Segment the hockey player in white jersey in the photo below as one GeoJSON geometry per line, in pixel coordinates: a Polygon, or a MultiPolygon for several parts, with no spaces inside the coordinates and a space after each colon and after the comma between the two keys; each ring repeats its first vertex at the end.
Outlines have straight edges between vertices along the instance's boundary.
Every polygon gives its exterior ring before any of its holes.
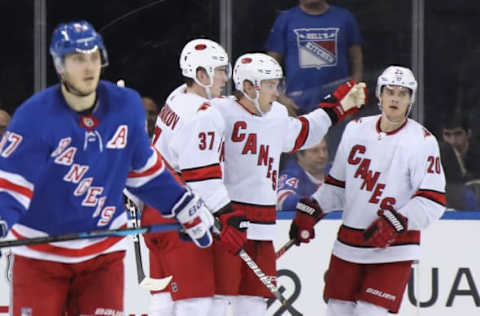
{"type": "MultiPolygon", "coordinates": [[[[247,231],[247,241],[242,247],[252,257],[269,278],[274,280],[276,275],[275,256],[272,241],[275,237],[276,205],[276,192],[280,153],[285,152],[292,152],[313,146],[321,141],[331,125],[342,119],[349,113],[357,111],[366,101],[365,83],[350,82],[339,87],[332,97],[321,104],[319,108],[306,115],[295,118],[289,117],[284,106],[276,102],[279,95],[278,87],[283,75],[280,64],[267,54],[256,53],[242,55],[236,60],[233,75],[236,90],[235,97],[224,98],[211,100],[211,107],[200,113],[188,127],[191,131],[189,138],[175,143],[175,149],[179,154],[179,166],[187,183],[205,188],[201,195],[209,202],[208,196],[217,200],[230,200],[233,211],[245,213],[249,223],[247,231]],[[224,141],[223,181],[216,181],[212,183],[211,179],[219,179],[222,173],[217,149],[224,141]]],[[[232,303],[235,316],[266,315],[266,299],[273,296],[237,254],[242,245],[236,249],[221,247],[213,248],[216,272],[215,279],[215,294],[233,296],[232,303]]]]}
{"type": "Polygon", "coordinates": [[[426,228],[441,217],[445,209],[445,180],[440,158],[437,140],[426,128],[408,117],[416,95],[417,83],[410,69],[398,66],[390,66],[378,77],[376,91],[382,115],[364,117],[350,122],[345,129],[332,167],[323,185],[308,199],[301,200],[297,205],[297,211],[290,230],[290,237],[299,243],[308,241],[314,237],[313,225],[328,211],[343,209],[343,221],[335,242],[325,285],[324,296],[328,299],[327,316],[385,316],[389,312],[398,312],[410,274],[412,261],[419,259],[420,243],[420,231],[426,228]]]}
{"type": "MultiPolygon", "coordinates": [[[[0,144],[0,238],[9,233],[9,237],[21,239],[124,227],[127,221],[121,192],[125,187],[168,217],[177,218],[198,247],[207,247],[213,242],[210,230],[214,219],[201,200],[178,183],[165,167],[160,155],[151,145],[145,129],[145,113],[138,93],[100,79],[101,70],[108,62],[106,50],[101,37],[87,21],[77,21],[59,25],[53,33],[50,50],[60,82],[32,96],[18,108],[0,144]]],[[[125,237],[96,238],[12,248],[14,255],[10,315],[62,315],[67,310],[69,315],[123,315],[124,268],[123,261],[127,247],[125,237]]]]}
{"type": "MultiPolygon", "coordinates": [[[[175,148],[175,144],[191,138],[191,134],[185,133],[185,127],[199,112],[207,109],[211,98],[220,96],[230,76],[231,70],[228,55],[218,43],[207,39],[196,39],[187,43],[181,52],[180,67],[186,83],[171,93],[158,116],[154,133],[153,144],[160,152],[174,172],[181,174],[182,178],[189,180],[196,171],[190,170],[180,170],[179,165],[179,151],[175,148]]],[[[165,291],[152,293],[149,316],[175,315],[180,316],[225,316],[221,312],[217,313],[218,307],[223,311],[224,301],[214,297],[215,281],[215,268],[213,262],[213,248],[199,249],[179,239],[178,232],[145,235],[146,243],[150,250],[150,275],[156,278],[174,275],[170,288],[165,291]]],[[[246,238],[246,227],[240,227],[246,220],[243,213],[233,211],[229,203],[228,196],[225,191],[217,196],[205,195],[208,208],[226,225],[220,235],[220,240],[215,242],[213,247],[223,244],[243,245],[246,238]]],[[[189,181],[189,185],[193,190],[201,195],[211,186],[222,181],[221,171],[200,186],[195,182],[189,181]]],[[[147,206],[142,214],[142,224],[147,225],[167,221],[158,215],[158,212],[147,206]]],[[[216,155],[220,155],[221,147],[215,147],[216,155]]]]}

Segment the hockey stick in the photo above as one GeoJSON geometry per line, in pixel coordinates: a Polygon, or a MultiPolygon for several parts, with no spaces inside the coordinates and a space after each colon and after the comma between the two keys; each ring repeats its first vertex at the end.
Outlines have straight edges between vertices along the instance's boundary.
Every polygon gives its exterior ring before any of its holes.
{"type": "MultiPolygon", "coordinates": [[[[275,256],[277,260],[286,252],[294,245],[295,245],[295,240],[293,239],[291,239],[283,245],[276,253],[275,256]]],[[[315,225],[320,221],[323,217],[321,217],[317,219],[315,225]]]]}
{"type": "MultiPolygon", "coordinates": [[[[262,270],[258,265],[248,254],[244,249],[240,249],[238,253],[239,256],[254,273],[257,277],[285,308],[290,312],[292,316],[304,316],[299,312],[298,312],[282,294],[279,290],[270,280],[270,279],[262,270]]],[[[215,217],[213,226],[214,230],[214,234],[218,237],[222,228],[222,226],[217,217],[216,219],[215,217]]]]}
{"type": "Polygon", "coordinates": [[[98,230],[86,232],[74,233],[70,233],[61,235],[40,237],[21,239],[0,241],[0,249],[5,248],[48,243],[84,239],[111,237],[120,237],[135,234],[139,234],[163,232],[179,230],[181,229],[180,224],[172,223],[160,224],[135,228],[121,228],[109,230],[98,230]]]}
{"type": "MultiPolygon", "coordinates": [[[[135,255],[137,275],[139,286],[150,291],[156,291],[163,290],[170,282],[172,278],[171,275],[164,278],[158,279],[147,277],[144,272],[142,258],[141,253],[140,234],[133,234],[132,237],[133,238],[135,255]]],[[[129,226],[136,228],[140,227],[138,215],[138,210],[136,206],[131,199],[129,199],[124,193],[125,208],[126,206],[129,216],[129,226]]]]}
{"type": "Polygon", "coordinates": [[[258,278],[269,290],[277,299],[284,306],[285,306],[292,316],[304,316],[300,312],[295,309],[290,303],[281,293],[278,288],[274,285],[257,264],[247,253],[244,249],[241,249],[238,254],[240,257],[255,274],[258,278]]]}
{"type": "Polygon", "coordinates": [[[293,239],[291,239],[286,243],[276,252],[275,256],[277,260],[286,252],[295,244],[295,240],[293,239]]]}

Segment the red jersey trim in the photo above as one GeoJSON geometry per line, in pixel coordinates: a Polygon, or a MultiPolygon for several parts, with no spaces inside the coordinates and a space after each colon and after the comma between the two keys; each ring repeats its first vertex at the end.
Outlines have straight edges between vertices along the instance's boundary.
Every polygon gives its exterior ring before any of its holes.
{"type": "MultiPolygon", "coordinates": [[[[109,237],[101,241],[82,248],[77,249],[65,248],[48,244],[26,245],[28,247],[34,250],[61,256],[70,257],[82,257],[101,253],[108,249],[121,240],[126,236],[118,237],[114,237],[109,237]]],[[[15,229],[10,229],[17,239],[26,239],[28,238],[18,233],[15,229]]],[[[127,226],[125,225],[119,228],[124,228],[127,226]]]]}
{"type": "Polygon", "coordinates": [[[7,189],[5,190],[20,194],[31,199],[32,199],[33,195],[33,191],[26,187],[19,185],[18,185],[3,178],[0,178],[0,188],[7,189]]]}
{"type": "Polygon", "coordinates": [[[276,220],[276,209],[275,205],[259,205],[232,201],[232,210],[238,210],[245,211],[247,215],[247,218],[250,222],[258,224],[275,224],[276,220]]]}
{"type": "MultiPolygon", "coordinates": [[[[392,131],[388,132],[385,132],[386,135],[393,135],[400,131],[407,123],[408,122],[408,118],[406,118],[405,122],[400,126],[396,129],[392,131]]],[[[382,117],[380,117],[377,122],[376,126],[376,130],[379,134],[380,133],[382,132],[380,128],[380,124],[382,117]]]]}
{"type": "Polygon", "coordinates": [[[342,188],[345,188],[345,181],[341,181],[336,179],[329,175],[328,174],[325,178],[325,179],[324,183],[335,186],[342,188]]]}
{"type": "Polygon", "coordinates": [[[296,139],[294,149],[289,153],[293,153],[299,150],[304,144],[309,134],[309,122],[306,118],[302,117],[298,117],[297,119],[301,122],[302,126],[302,127],[299,134],[296,139]]]}
{"type": "Polygon", "coordinates": [[[159,152],[156,148],[152,147],[151,147],[156,153],[157,160],[153,166],[142,172],[129,172],[128,177],[128,178],[132,178],[147,177],[155,173],[161,169],[163,165],[162,158],[161,154],[159,152]]]}
{"type": "Polygon", "coordinates": [[[240,105],[243,109],[252,115],[259,116],[253,112],[240,102],[237,100],[236,99],[236,103],[240,105]]]}
{"type": "Polygon", "coordinates": [[[445,207],[447,203],[445,193],[431,190],[419,189],[413,196],[413,197],[417,197],[417,196],[425,198],[437,203],[445,207]]]}
{"type": "MultiPolygon", "coordinates": [[[[360,229],[353,228],[343,225],[342,225],[338,231],[337,240],[344,244],[354,247],[363,248],[376,248],[372,245],[369,242],[365,241],[363,236],[364,230],[360,229]]],[[[420,231],[415,230],[411,230],[403,234],[398,235],[397,237],[390,247],[394,246],[409,245],[420,245],[420,231]]]]}
{"type": "Polygon", "coordinates": [[[213,179],[222,179],[222,171],[219,163],[196,168],[182,170],[181,175],[182,179],[187,182],[198,181],[213,179]]]}

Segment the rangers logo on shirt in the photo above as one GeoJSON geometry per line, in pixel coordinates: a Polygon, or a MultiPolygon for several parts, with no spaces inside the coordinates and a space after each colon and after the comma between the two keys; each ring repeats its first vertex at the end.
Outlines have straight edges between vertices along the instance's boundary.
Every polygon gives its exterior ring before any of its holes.
{"type": "Polygon", "coordinates": [[[328,67],[337,65],[337,43],[339,28],[303,28],[301,29],[295,29],[294,31],[297,37],[299,64],[300,68],[317,68],[328,67]]]}

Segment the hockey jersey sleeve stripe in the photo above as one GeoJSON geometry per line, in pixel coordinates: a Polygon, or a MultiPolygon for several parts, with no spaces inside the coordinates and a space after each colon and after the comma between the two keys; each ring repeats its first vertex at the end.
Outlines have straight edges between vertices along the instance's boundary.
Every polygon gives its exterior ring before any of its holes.
{"type": "Polygon", "coordinates": [[[419,189],[414,195],[413,197],[417,197],[417,196],[425,198],[437,203],[445,207],[447,203],[445,193],[431,190],[419,189]]]}
{"type": "Polygon", "coordinates": [[[259,205],[240,202],[232,201],[232,208],[235,210],[240,209],[246,212],[248,220],[253,223],[270,224],[274,224],[276,221],[276,205],[259,205]]]}
{"type": "Polygon", "coordinates": [[[341,188],[345,188],[345,182],[343,181],[338,180],[334,178],[330,175],[327,175],[325,179],[325,183],[331,185],[336,186],[341,188]]]}
{"type": "MultiPolygon", "coordinates": [[[[364,240],[363,234],[364,230],[362,229],[353,228],[343,225],[339,229],[337,238],[340,242],[349,246],[360,248],[374,248],[375,246],[364,240]]],[[[420,245],[420,231],[416,230],[408,230],[405,234],[401,234],[397,236],[394,242],[390,247],[394,246],[407,245],[420,245]]]]}
{"type": "Polygon", "coordinates": [[[9,194],[13,197],[27,209],[29,208],[30,202],[33,196],[34,185],[21,176],[3,171],[0,171],[0,190],[9,194]]]}
{"type": "MultiPolygon", "coordinates": [[[[27,245],[28,248],[38,251],[66,257],[80,257],[98,254],[108,249],[121,240],[126,237],[109,237],[99,241],[95,240],[87,246],[80,248],[68,248],[52,245],[54,244],[47,244],[27,245]]],[[[28,238],[20,233],[13,228],[10,230],[17,239],[23,239],[28,238]]],[[[127,226],[125,225],[120,228],[124,228],[127,226]]]]}
{"type": "Polygon", "coordinates": [[[183,169],[181,173],[182,178],[187,182],[207,180],[210,179],[222,179],[222,172],[220,164],[213,164],[211,165],[205,166],[197,168],[187,169],[183,169]]]}
{"type": "Polygon", "coordinates": [[[281,190],[278,192],[277,203],[277,209],[282,209],[283,207],[283,203],[287,197],[288,196],[292,194],[295,194],[295,192],[291,190],[281,190]]]}
{"type": "Polygon", "coordinates": [[[299,134],[296,139],[294,149],[289,153],[293,153],[299,150],[304,144],[309,134],[310,126],[309,127],[309,122],[306,118],[302,117],[297,118],[301,122],[302,126],[299,134]]]}
{"type": "Polygon", "coordinates": [[[161,155],[159,153],[154,147],[154,151],[144,167],[138,170],[135,170],[129,173],[126,185],[132,187],[139,187],[157,176],[164,171],[165,167],[162,161],[161,155]]]}

